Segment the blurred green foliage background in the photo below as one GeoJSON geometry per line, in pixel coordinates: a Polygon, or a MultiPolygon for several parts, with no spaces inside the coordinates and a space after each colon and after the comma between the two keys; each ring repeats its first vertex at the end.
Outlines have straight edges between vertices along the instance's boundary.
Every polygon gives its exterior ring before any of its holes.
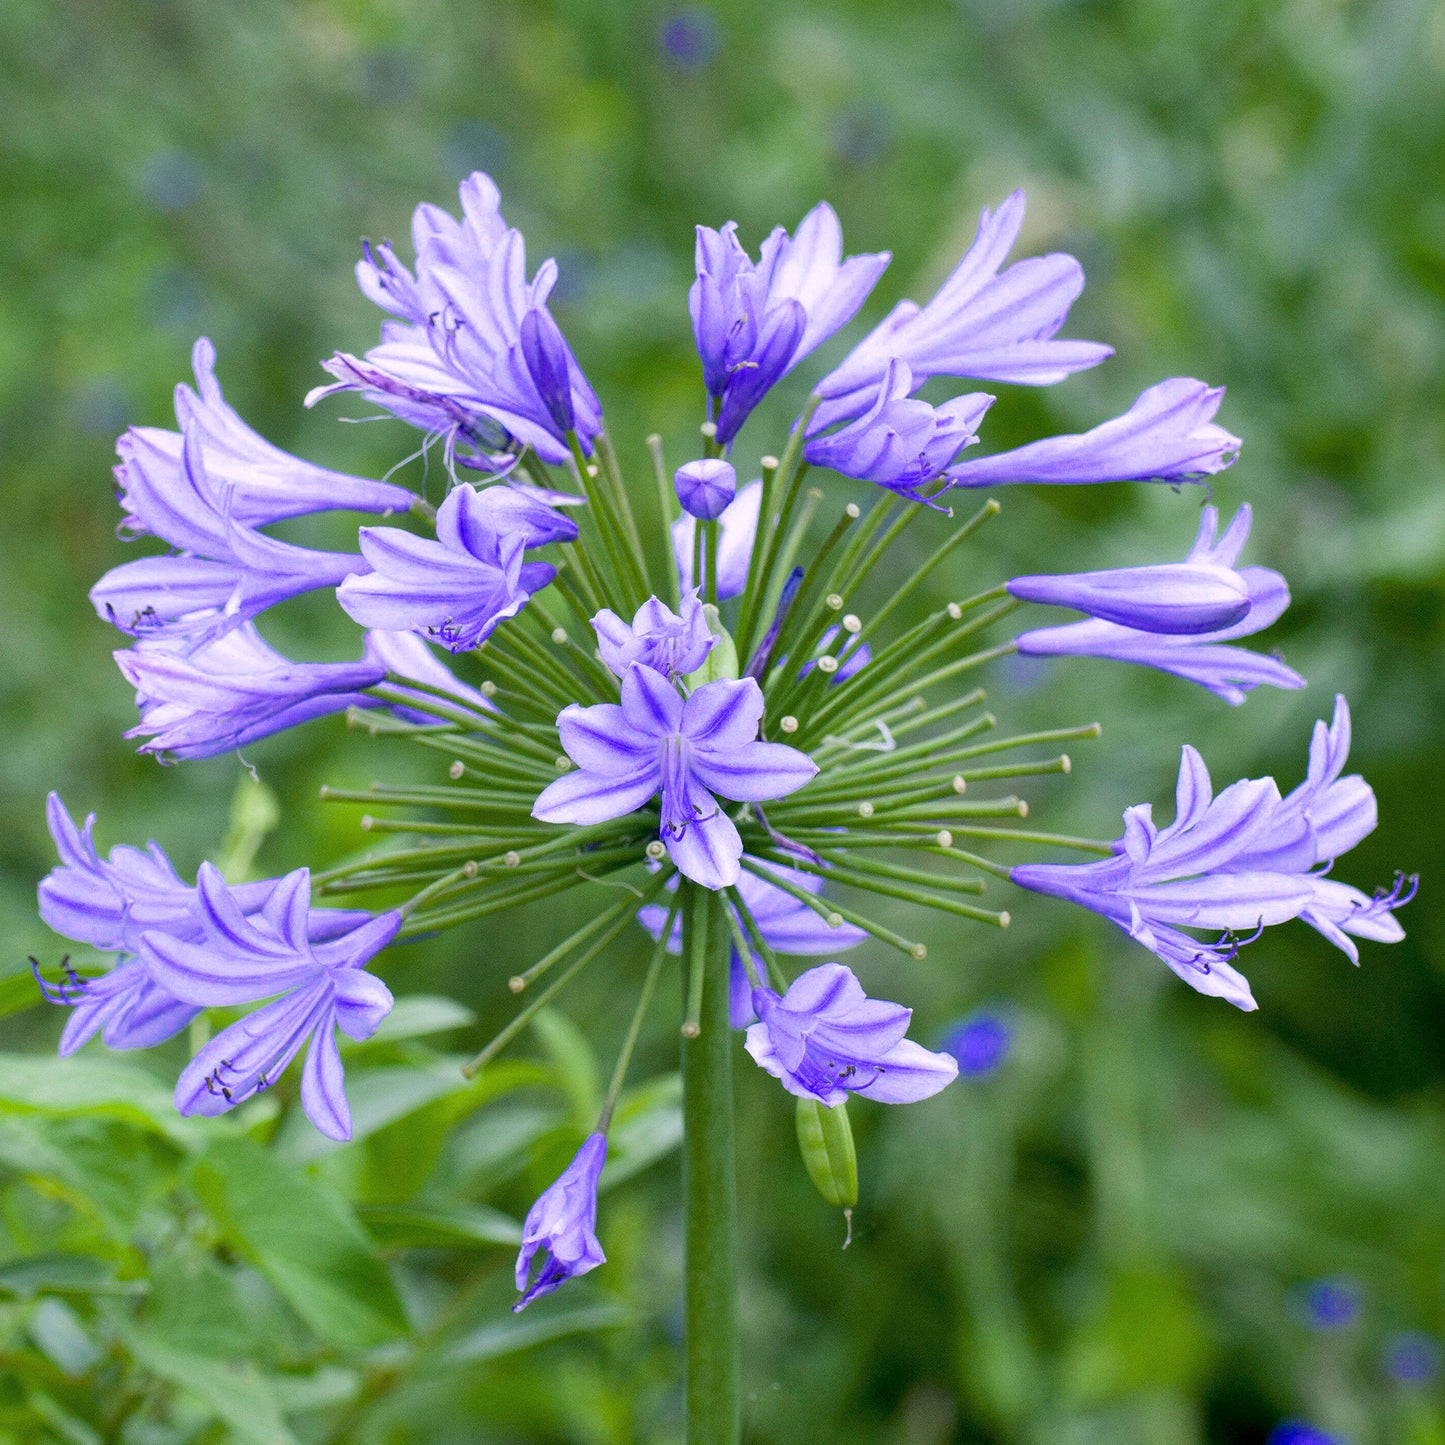
{"type": "MultiPolygon", "coordinates": [[[[681,9],[623,0],[316,0],[221,6],[198,0],[9,0],[0,10],[0,494],[1,705],[0,1092],[0,1441],[664,1442],[678,1439],[676,1109],[670,1027],[659,1019],[625,1108],[602,1215],[609,1266],[515,1320],[506,1312],[515,1221],[577,1143],[625,1022],[641,941],[571,1000],[589,1035],[552,1017],[503,1068],[463,1087],[454,1063],[508,1013],[503,981],[593,905],[583,898],[399,954],[388,977],[415,1000],[347,1065],[360,1142],[336,1151],[268,1096],[231,1121],[181,1122],[168,1106],[176,1056],[51,1058],[60,1020],[35,1001],[23,956],[62,952],[34,917],[34,884],[53,861],[41,806],[52,785],[111,842],[159,838],[184,871],[221,850],[234,871],[321,865],[356,845],[356,809],[315,803],[317,785],[395,775],[418,761],[321,723],[249,750],[280,823],[235,757],[160,771],[118,738],[134,713],[85,590],[122,557],[108,483],[113,439],[129,422],[164,424],[196,334],[214,338],[229,400],[271,440],[326,464],[378,476],[415,445],[401,424],[339,426],[358,406],[299,407],[324,355],[369,344],[378,321],[350,276],[360,235],[403,237],[418,200],[449,204],[464,173],[488,169],[533,253],[562,263],[556,309],[635,471],[654,428],[682,460],[701,413],[686,307],[693,223],[737,219],[748,244],[828,197],[854,249],[895,252],[871,309],[930,293],[970,239],[980,207],[1029,189],[1023,251],[1073,250],[1090,276],[1067,333],[1114,343],[1116,359],[1042,394],[1004,387],[986,433],[991,446],[1094,425],[1164,375],[1197,375],[1230,388],[1220,420],[1247,442],[1216,500],[1257,508],[1249,558],[1287,573],[1296,603],[1270,637],[1312,686],[1230,708],[1178,681],[1082,662],[991,679],[994,709],[1017,723],[1102,720],[1106,736],[1029,797],[1050,826],[1109,837],[1125,804],[1169,798],[1179,742],[1198,744],[1220,781],[1270,771],[1288,789],[1302,776],[1309,728],[1342,689],[1355,705],[1357,765],[1378,789],[1383,826],[1339,871],[1367,889],[1401,867],[1426,877],[1399,948],[1366,947],[1359,971],[1301,925],[1275,930],[1242,957],[1262,1007],[1251,1017],[1195,995],[1106,925],[1014,894],[1009,934],[930,921],[924,964],[859,950],[865,984],[915,1005],[924,1038],[976,1006],[1006,1009],[1015,1043],[999,1071],[909,1110],[857,1109],[864,1194],[852,1249],[795,1162],[791,1110],[772,1081],[740,1063],[747,1439],[766,1443],[1249,1445],[1293,1417],[1360,1445],[1445,1443],[1440,1385],[1394,1379],[1385,1362],[1401,1331],[1445,1332],[1445,929],[1437,912],[1445,701],[1445,11],[1428,0],[744,0],[681,9]],[[1338,1280],[1344,1322],[1311,1320],[1311,1282],[1338,1280]]],[[[1197,495],[1122,487],[1005,495],[1005,513],[934,587],[931,606],[984,578],[1181,557],[1196,527],[1197,495]]],[[[298,656],[348,656],[355,630],[325,601],[288,609],[269,633],[298,656]]],[[[743,434],[742,462],[774,449],[807,383],[799,378],[743,434]]],[[[921,526],[901,569],[938,539],[921,526]]]]}

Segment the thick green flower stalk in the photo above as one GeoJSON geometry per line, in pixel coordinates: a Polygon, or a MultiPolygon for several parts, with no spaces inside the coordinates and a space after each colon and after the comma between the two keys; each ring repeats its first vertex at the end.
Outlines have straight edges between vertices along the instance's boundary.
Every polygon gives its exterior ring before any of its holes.
{"type": "Polygon", "coordinates": [[[934,376],[1046,385],[1106,358],[1108,347],[1056,338],[1083,278],[1070,256],[1002,264],[1022,222],[1022,195],[983,217],[975,244],[926,306],[903,301],[823,379],[758,478],[739,488],[731,457],[738,432],[767,391],[860,310],[889,257],[844,257],[837,219],[825,205],[748,257],[730,227],[699,231],[691,310],[709,407],[694,456],[672,470],[652,436],[649,467],[625,476],[591,388],[546,306],[554,263],[526,282],[521,236],[504,224],[495,186],[478,174],[462,186],[463,220],[423,205],[411,270],[385,245],[369,248],[357,271],[364,293],[393,315],[378,348],[327,362],[336,385],[425,430],[452,482],[437,508],[399,485],[338,475],[277,451],[226,406],[208,342],[196,347],[197,390],[178,391],[177,432],[137,427],[119,442],[124,528],[174,549],[114,568],[92,592],[98,613],[134,640],[117,660],[137,691],[143,749],[183,759],[217,754],[334,713],[379,739],[379,773],[400,743],[434,754],[436,782],[323,789],[325,801],[364,805],[365,847],[338,867],[234,884],[207,863],[189,886],[156,847],[101,854],[54,797],[50,816],[62,863],[41,885],[41,913],[58,932],[117,956],[110,973],[41,983],[70,1013],[63,1053],[100,1034],[115,1049],[161,1043],[211,1008],[259,1005],[200,1046],[176,1085],[183,1114],[223,1114],[270,1086],[304,1047],[300,1106],[331,1139],[352,1134],[336,1031],[365,1039],[393,1006],[374,960],[393,941],[463,925],[483,936],[516,907],[584,889],[594,909],[585,923],[508,980],[516,1014],[464,1069],[478,1076],[585,970],[611,970],[636,1004],[595,1129],[527,1217],[516,1272],[519,1310],[606,1261],[597,1203],[612,1116],[670,956],[677,958],[684,1127],[688,1440],[720,1445],[739,1439],[732,1080],[741,1029],[747,1054],[793,1095],[802,1164],[829,1203],[851,1211],[858,1180],[846,1099],[903,1104],[932,1096],[976,1063],[961,1044],[936,1052],[909,1038],[910,1010],[867,995],[836,954],[869,941],[917,961],[925,946],[890,923],[898,901],[990,930],[1008,927],[1014,886],[1080,903],[1116,923],[1199,991],[1255,1005],[1232,961],[1242,935],[1299,916],[1353,955],[1355,937],[1394,940],[1405,883],[1371,897],[1323,875],[1375,822],[1373,793],[1347,775],[1348,709],[1316,732],[1307,781],[1285,798],[1268,778],[1213,792],[1201,758],[1186,748],[1174,825],[1132,808],[1118,843],[1039,832],[1014,783],[1071,770],[1070,746],[1100,734],[1087,719],[1020,734],[989,712],[983,676],[1008,654],[1098,656],[1161,668],[1237,703],[1254,685],[1302,686],[1284,663],[1227,644],[1269,624],[1289,601],[1278,573],[1236,565],[1251,523],[1244,506],[1221,537],[1210,507],[1186,561],[1065,576],[990,579],[917,621],[916,595],[1001,508],[991,497],[955,511],[955,494],[985,486],[1195,480],[1226,467],[1239,442],[1212,422],[1222,394],[1187,378],[1164,381],[1094,431],[963,461],[993,397],[969,392],[935,407],[914,396],[934,376]],[[324,587],[367,633],[359,662],[295,664],[264,642],[255,620],[290,597],[324,587]],[[318,553],[271,537],[267,524],[327,508],[381,513],[351,553],[318,553]],[[1086,620],[1014,634],[1012,616],[1026,604],[1071,608],[1086,620]],[[655,941],[640,981],[615,968],[640,925],[655,941]],[[900,577],[895,547],[909,528],[928,535],[927,559],[900,577]],[[1085,864],[1018,864],[1018,852],[1043,846],[1087,855],[1085,864]],[[861,507],[844,477],[876,489],[861,507]]]}

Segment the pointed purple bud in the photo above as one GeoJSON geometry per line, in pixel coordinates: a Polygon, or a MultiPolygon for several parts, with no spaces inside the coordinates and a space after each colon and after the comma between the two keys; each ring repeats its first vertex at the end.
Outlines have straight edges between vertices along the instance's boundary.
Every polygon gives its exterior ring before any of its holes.
{"type": "Polygon", "coordinates": [[[1182,563],[1053,576],[1027,576],[1011,580],[1006,586],[1011,595],[1021,600],[1074,609],[1109,622],[1147,632],[1176,635],[1206,633],[1232,626],[1246,617],[1252,605],[1247,583],[1230,569],[1206,565],[1182,563]]]}
{"type": "Polygon", "coordinates": [[[736,472],[731,464],[721,458],[696,460],[680,467],[675,474],[675,490],[683,509],[693,517],[703,520],[716,520],[735,498],[737,489],[736,472]]]}
{"type": "Polygon", "coordinates": [[[604,1133],[591,1133],[567,1168],[534,1203],[524,1222],[522,1245],[515,1266],[515,1282],[521,1296],[512,1309],[518,1313],[535,1300],[556,1290],[567,1280],[588,1272],[607,1261],[595,1234],[598,1186],[608,1150],[604,1133]],[[532,1262],[540,1252],[545,1257],[534,1279],[531,1275],[532,1262]]]}
{"type": "Polygon", "coordinates": [[[564,338],[545,307],[532,307],[521,322],[520,338],[526,365],[542,402],[558,430],[565,433],[574,429],[575,417],[568,352],[564,338]]]}

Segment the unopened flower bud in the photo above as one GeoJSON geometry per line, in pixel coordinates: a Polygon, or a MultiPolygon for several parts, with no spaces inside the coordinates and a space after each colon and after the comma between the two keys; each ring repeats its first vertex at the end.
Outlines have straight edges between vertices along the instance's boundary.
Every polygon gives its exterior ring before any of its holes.
{"type": "Polygon", "coordinates": [[[720,458],[694,460],[679,468],[675,474],[675,490],[684,511],[701,520],[713,520],[719,517],[736,495],[736,473],[731,464],[720,458]]]}
{"type": "Polygon", "coordinates": [[[809,1176],[826,1202],[836,1207],[848,1209],[856,1205],[858,1196],[858,1180],[855,1148],[845,1100],[830,1108],[811,1098],[799,1097],[796,1106],[796,1127],[801,1155],[809,1176]]]}

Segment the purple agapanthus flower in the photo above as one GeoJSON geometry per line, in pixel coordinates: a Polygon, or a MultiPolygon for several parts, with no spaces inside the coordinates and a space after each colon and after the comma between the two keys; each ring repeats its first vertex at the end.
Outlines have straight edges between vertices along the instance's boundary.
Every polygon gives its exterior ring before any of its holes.
{"type": "Polygon", "coordinates": [[[860,416],[872,406],[894,358],[909,365],[914,388],[935,376],[965,377],[1033,385],[1051,385],[1078,370],[1094,366],[1112,354],[1112,348],[1092,342],[1054,340],[1083,284],[1083,270],[1072,256],[1057,254],[1023,260],[999,271],[1021,228],[1025,206],[1024,192],[1016,190],[995,213],[983,211],[975,241],[943,286],[924,307],[904,300],[815,389],[824,400],[813,416],[814,431],[860,416]]]}
{"type": "Polygon", "coordinates": [[[1190,378],[1174,378],[1154,385],[1142,393],[1126,413],[1079,435],[1062,435],[1034,442],[1010,451],[957,463],[946,473],[954,486],[972,488],[1024,483],[1071,485],[1129,481],[1196,482],[1231,465],[1242,442],[1212,421],[1225,391],[1190,378]]]}
{"type": "Polygon", "coordinates": [[[301,1089],[302,1107],[313,1124],[330,1139],[350,1139],[351,1123],[335,1029],[358,1041],[370,1036],[393,1006],[389,989],[364,966],[394,938],[403,918],[395,911],[368,918],[337,936],[316,939],[310,902],[310,874],[304,867],[275,882],[261,910],[248,915],[212,865],[202,864],[197,884],[202,937],[191,941],[153,930],[142,933],[139,953],[156,982],[178,1000],[200,1007],[227,1006],[273,1000],[220,1032],[199,1051],[182,1072],[175,1089],[176,1106],[183,1115],[224,1113],[274,1082],[309,1039],[301,1089]]]}
{"type": "MultiPolygon", "coordinates": [[[[121,957],[114,969],[100,977],[83,979],[67,968],[66,980],[59,985],[41,984],[48,998],[73,1009],[60,1043],[60,1054],[69,1055],[101,1029],[106,1046],[117,1049],[150,1047],[173,1036],[195,1016],[199,1007],[176,998],[154,979],[143,955],[142,936],[161,933],[193,941],[203,936],[203,916],[196,888],[183,882],[160,847],[152,841],[145,850],[119,845],[102,860],[93,841],[94,814],[78,829],[57,794],[51,794],[47,803],[48,822],[60,861],[39,886],[40,915],[50,928],[65,937],[121,957]]],[[[312,909],[309,922],[314,941],[334,937],[365,923],[370,915],[356,911],[312,909]]],[[[230,895],[244,914],[263,908],[277,884],[273,880],[231,887],[230,895]]]]}
{"type": "Polygon", "coordinates": [[[759,1021],[747,1028],[746,1047],[756,1062],[780,1081],[788,1092],[834,1108],[851,1092],[885,1103],[917,1102],[938,1092],[956,1077],[959,1065],[951,1054],[931,1052],[905,1037],[912,1011],[891,1002],[869,999],[849,968],[833,962],[805,971],[782,996],[766,986],[753,990],[753,1005],[759,1021]]]}
{"type": "Polygon", "coordinates": [[[591,825],[627,815],[661,795],[660,835],[674,863],[686,877],[715,890],[737,882],[742,845],[735,823],[715,801],[714,794],[739,802],[765,801],[788,795],[806,784],[819,770],[807,755],[785,745],[757,740],[764,707],[762,692],[753,679],[712,681],[699,687],[685,699],[666,676],[635,662],[622,679],[621,704],[569,705],[557,719],[563,748],[578,768],[547,786],[533,807],[533,816],[545,822],[591,825]]]}
{"type": "Polygon", "coordinates": [[[729,445],[752,410],[777,381],[854,316],[890,261],[888,252],[843,258],[841,227],[835,212],[824,202],[806,214],[791,239],[780,226],[764,241],[755,264],[736,238],[736,224],[730,221],[720,230],[697,227],[696,279],[689,293],[689,306],[719,443],[729,445]]]}
{"type": "Polygon", "coordinates": [[[719,517],[736,497],[736,471],[724,458],[704,458],[685,464],[676,471],[674,481],[676,495],[685,512],[696,519],[713,520],[719,517]]]}
{"type": "Polygon", "coordinates": [[[1180,568],[1148,568],[1056,578],[1023,578],[1009,585],[1014,594],[1094,612],[1091,620],[1025,632],[1017,640],[1019,651],[1027,656],[1091,656],[1150,666],[1199,684],[1235,706],[1242,703],[1247,692],[1261,683],[1292,690],[1305,686],[1304,679],[1277,659],[1223,644],[1269,627],[1288,607],[1290,594],[1284,577],[1268,568],[1234,568],[1250,530],[1252,513],[1246,504],[1239,509],[1225,534],[1216,540],[1218,517],[1213,506],[1204,507],[1197,539],[1180,568]],[[1246,605],[1237,621],[1205,631],[1193,630],[1209,619],[1211,597],[1225,611],[1239,605],[1240,598],[1228,596],[1242,588],[1246,605]],[[1192,579],[1181,592],[1176,585],[1182,579],[1192,579]]]}
{"type": "Polygon", "coordinates": [[[1290,869],[1229,867],[1257,853],[1299,841],[1300,829],[1279,819],[1280,794],[1272,778],[1239,781],[1214,798],[1207,769],[1197,751],[1185,745],[1179,773],[1175,822],[1161,830],[1153,822],[1149,803],[1127,809],[1124,833],[1114,857],[1083,865],[1023,865],[1010,871],[1019,886],[1074,902],[1104,916],[1162,959],[1180,978],[1201,993],[1224,998],[1245,1011],[1257,1007],[1246,980],[1231,965],[1240,943],[1228,936],[1216,943],[1202,943],[1181,930],[1193,928],[1251,933],[1298,916],[1314,898],[1313,880],[1290,869]]]}
{"type": "Polygon", "coordinates": [[[1299,916],[1358,964],[1359,956],[1351,935],[1389,944],[1403,940],[1405,932],[1392,913],[1413,897],[1415,879],[1399,877],[1393,888],[1378,890],[1373,896],[1324,876],[1333,862],[1375,830],[1378,820],[1376,799],[1371,787],[1358,773],[1341,777],[1348,756],[1351,738],[1350,712],[1344,695],[1337,695],[1332,723],[1316,722],[1312,735],[1306,779],[1283,799],[1277,811],[1275,835],[1230,865],[1248,870],[1273,869],[1306,875],[1313,884],[1314,896],[1299,916]]]}
{"type": "Polygon", "coordinates": [[[311,392],[307,405],[336,392],[354,390],[412,424],[447,438],[448,454],[485,471],[508,467],[521,444],[532,447],[546,462],[559,463],[568,457],[567,433],[575,431],[585,446],[601,431],[601,406],[545,305],[558,275],[555,261],[547,260],[527,283],[524,239],[502,219],[498,187],[479,171],[461,183],[462,221],[427,203],[414,212],[415,273],[400,262],[388,242],[368,247],[356,270],[363,294],[399,319],[383,324],[382,342],[360,358],[340,352],[324,365],[338,381],[311,392]]]}
{"type": "Polygon", "coordinates": [[[586,1273],[607,1261],[595,1234],[598,1188],[607,1150],[605,1134],[598,1132],[589,1135],[568,1167],[534,1203],[524,1222],[522,1244],[515,1267],[515,1282],[521,1296],[512,1308],[517,1313],[535,1300],[554,1291],[567,1280],[586,1273]],[[546,1257],[534,1280],[531,1276],[532,1263],[539,1252],[546,1257]]]}
{"type": "MultiPolygon", "coordinates": [[[[739,489],[735,498],[720,515],[716,564],[718,599],[724,601],[741,594],[746,587],[760,515],[762,484],[758,478],[739,489]]],[[[697,521],[692,515],[684,515],[671,526],[672,543],[682,591],[687,592],[701,584],[692,576],[697,521]]]]}
{"type": "Polygon", "coordinates": [[[377,706],[363,690],[382,682],[386,668],[371,655],[356,663],[294,663],[273,649],[261,637],[250,622],[189,653],[165,643],[141,641],[132,649],[113,654],[124,677],[136,690],[141,722],[124,736],[147,738],[138,751],[169,755],[179,760],[216,756],[296,725],[357,706],[377,706]]]}
{"type": "Polygon", "coordinates": [[[276,603],[311,590],[335,586],[362,564],[356,555],[316,551],[277,540],[238,521],[233,508],[234,491],[210,473],[202,432],[188,421],[178,453],[172,455],[162,448],[138,444],[125,450],[123,490],[131,531],[143,530],[179,550],[179,555],[150,557],[120,565],[105,574],[89,593],[98,615],[133,636],[175,638],[196,647],[249,620],[276,603]]]}
{"type": "Polygon", "coordinates": [[[994,398],[986,393],[970,393],[935,407],[920,399],[909,399],[916,384],[908,364],[896,358],[890,361],[874,404],[860,416],[834,432],[810,437],[803,453],[810,465],[830,468],[844,475],[869,481],[914,500],[931,500],[920,495],[920,488],[940,477],[962,449],[976,442],[977,427],[994,398]]]}
{"type": "MultiPolygon", "coordinates": [[[[743,870],[735,886],[765,942],[775,953],[809,956],[840,952],[858,945],[868,937],[862,930],[843,922],[836,928],[795,896],[749,870],[743,870]]],[[[735,945],[730,950],[729,1020],[731,1028],[742,1029],[757,1019],[752,1004],[752,987],[745,964],[735,945]]],[[[770,862],[757,865],[814,896],[821,894],[824,879],[817,875],[770,862]]],[[[638,910],[638,922],[655,939],[660,938],[670,908],[663,904],[649,904],[638,910]]],[[[681,915],[677,915],[667,943],[668,953],[681,954],[683,934],[681,915]]],[[[765,960],[751,949],[754,972],[760,977],[765,975],[765,960]]],[[[740,929],[744,927],[740,915],[733,909],[740,929]]],[[[669,884],[669,891],[676,891],[676,879],[669,884]]]]}
{"type": "Polygon", "coordinates": [[[458,652],[478,647],[500,622],[515,615],[533,593],[550,584],[556,569],[548,563],[524,561],[526,550],[549,542],[574,540],[577,526],[545,501],[527,495],[527,489],[495,485],[484,490],[465,484],[455,487],[437,511],[435,541],[395,528],[362,528],[360,535],[362,554],[372,571],[355,568],[336,591],[339,602],[352,618],[366,627],[392,631],[416,631],[458,652]]]}
{"type": "Polygon", "coordinates": [[[1411,1387],[1419,1387],[1432,1383],[1439,1375],[1443,1353],[1439,1339],[1420,1331],[1407,1331],[1393,1334],[1386,1340],[1383,1353],[1386,1372],[1396,1383],[1411,1387]]]}
{"type": "Polygon", "coordinates": [[[175,413],[180,431],[151,427],[131,427],[116,444],[120,461],[115,470],[118,498],[126,514],[120,529],[130,535],[148,535],[175,505],[184,512],[193,506],[182,483],[183,433],[196,437],[213,502],[236,522],[249,528],[328,509],[379,513],[407,510],[415,498],[407,488],[387,482],[366,480],[313,465],[272,445],[247,425],[225,401],[214,373],[216,352],[208,338],[200,338],[192,349],[196,390],[182,383],[175,390],[175,413]]]}
{"type": "Polygon", "coordinates": [[[640,663],[670,678],[687,676],[702,666],[717,640],[709,628],[703,605],[694,590],[683,594],[677,614],[654,596],[639,608],[630,625],[606,608],[592,619],[602,662],[621,679],[633,663],[640,663]]]}

